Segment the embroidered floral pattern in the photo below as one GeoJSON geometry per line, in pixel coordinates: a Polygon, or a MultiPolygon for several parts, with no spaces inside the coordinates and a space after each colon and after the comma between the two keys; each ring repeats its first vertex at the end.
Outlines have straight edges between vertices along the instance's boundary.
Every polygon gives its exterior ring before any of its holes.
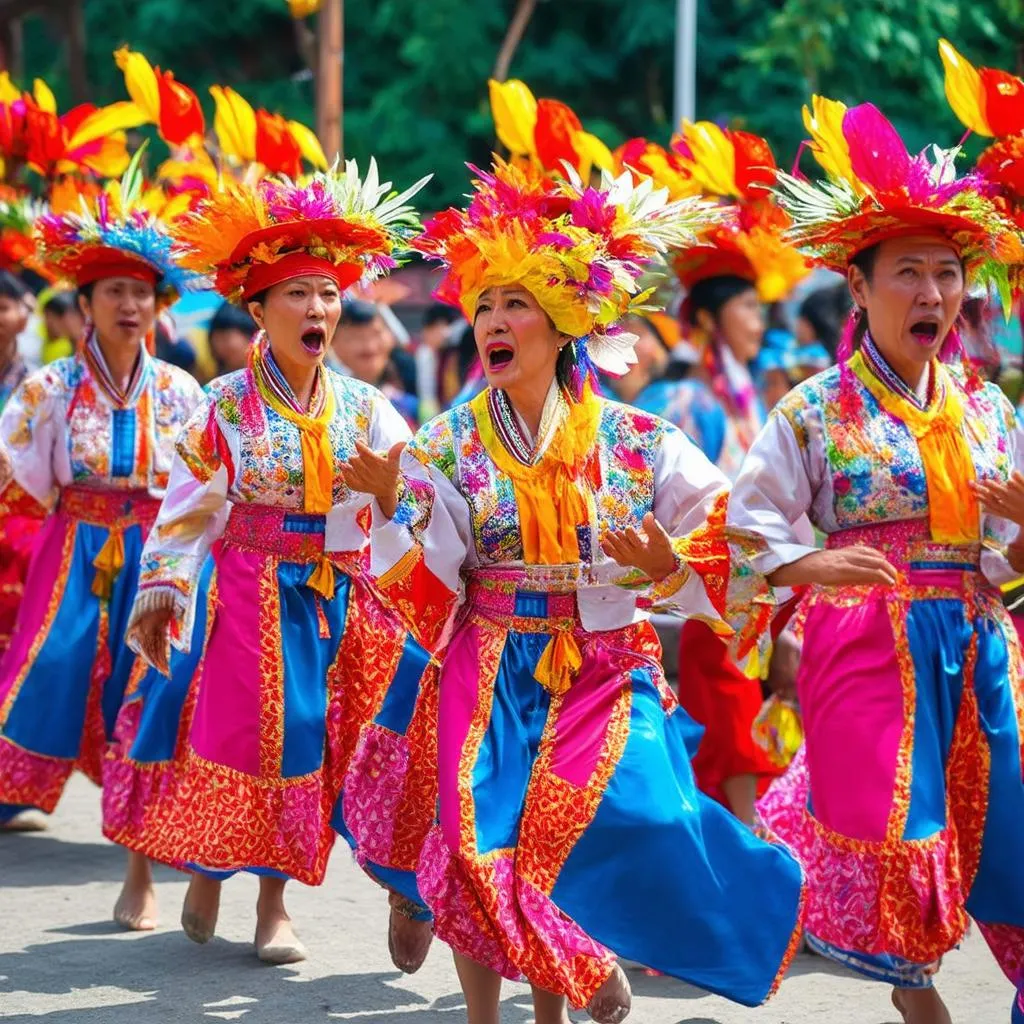
{"type": "MultiPolygon", "coordinates": [[[[786,417],[805,456],[821,442],[832,500],[827,508],[816,503],[811,512],[814,524],[827,533],[858,526],[920,518],[928,516],[928,499],[924,468],[916,442],[906,424],[880,406],[877,400],[853,374],[834,367],[794,388],[774,409],[772,415],[786,417]]],[[[1013,428],[1010,404],[995,385],[987,385],[975,391],[961,390],[965,407],[964,430],[979,479],[1007,478],[1010,471],[1010,433],[1013,428]]]]}

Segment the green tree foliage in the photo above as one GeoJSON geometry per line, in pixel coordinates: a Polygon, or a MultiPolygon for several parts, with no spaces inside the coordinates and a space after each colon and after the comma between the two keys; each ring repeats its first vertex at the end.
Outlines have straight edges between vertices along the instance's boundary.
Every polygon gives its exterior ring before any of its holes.
{"type": "MultiPolygon", "coordinates": [[[[698,115],[767,135],[784,165],[792,159],[804,135],[799,108],[814,90],[850,102],[875,101],[897,124],[913,149],[935,140],[949,146],[962,134],[944,100],[936,40],[945,34],[974,62],[1020,70],[1024,45],[1020,0],[1003,0],[983,5],[946,0],[716,0],[698,5],[698,115]]],[[[513,0],[348,0],[345,27],[345,153],[362,161],[374,153],[387,173],[400,183],[434,171],[427,203],[456,202],[467,186],[466,161],[486,162],[494,143],[486,87],[514,5],[513,0]]],[[[313,124],[313,84],[284,0],[134,0],[129,23],[122,0],[88,0],[88,70],[97,103],[123,98],[123,83],[110,54],[126,42],[197,90],[212,115],[206,89],[213,83],[231,84],[254,103],[313,124]]],[[[540,0],[512,63],[511,74],[526,81],[537,95],[561,98],[575,109],[587,127],[613,146],[636,134],[666,142],[672,130],[672,88],[675,0],[540,0]]],[[[43,20],[33,19],[26,24],[26,77],[44,76],[67,103],[66,61],[59,34],[43,20]]]]}

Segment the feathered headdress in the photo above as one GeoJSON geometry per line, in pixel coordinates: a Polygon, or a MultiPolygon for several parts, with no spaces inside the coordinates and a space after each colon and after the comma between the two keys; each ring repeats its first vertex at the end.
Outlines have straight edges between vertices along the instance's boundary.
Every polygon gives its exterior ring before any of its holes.
{"type": "Polygon", "coordinates": [[[1003,71],[986,67],[975,68],[945,38],[938,43],[945,72],[945,92],[951,108],[967,129],[995,141],[982,152],[976,164],[979,173],[998,187],[1000,195],[1006,200],[1007,209],[1019,225],[1024,229],[1024,80],[1003,71]]]}
{"type": "Polygon", "coordinates": [[[619,163],[640,175],[648,175],[676,196],[703,195],[729,205],[733,216],[707,234],[700,244],[678,252],[673,258],[673,267],[687,291],[702,279],[726,275],[739,277],[753,282],[763,302],[780,301],[809,271],[806,261],[783,237],[790,221],[766,189],[775,181],[776,161],[765,139],[747,132],[722,128],[707,121],[683,124],[681,132],[674,136],[668,150],[641,138],[629,141],[615,153],[619,163]]]}
{"type": "Polygon", "coordinates": [[[501,143],[508,149],[511,163],[526,164],[552,177],[565,177],[565,165],[572,167],[583,180],[589,181],[592,169],[611,170],[613,162],[612,155],[605,144],[596,136],[585,131],[579,118],[571,108],[561,101],[546,98],[536,99],[527,85],[518,79],[501,82],[491,79],[489,83],[489,98],[496,132],[501,143]]]}
{"type": "Polygon", "coordinates": [[[576,339],[586,338],[590,359],[600,370],[622,375],[633,360],[634,335],[616,329],[616,322],[627,313],[642,311],[651,291],[642,291],[639,281],[646,265],[673,248],[693,244],[701,232],[725,213],[698,198],[670,201],[667,189],[656,189],[649,179],[636,184],[629,173],[614,178],[604,171],[600,187],[587,186],[569,166],[565,180],[554,182],[529,169],[497,161],[489,173],[475,168],[474,192],[466,209],[451,208],[435,216],[411,245],[425,256],[443,263],[447,273],[435,296],[460,308],[471,321],[480,293],[489,287],[517,283],[529,290],[560,332],[576,339]]]}
{"type": "Polygon", "coordinates": [[[55,276],[37,258],[35,241],[32,236],[34,222],[47,211],[45,204],[8,186],[0,186],[0,269],[15,272],[27,268],[52,281],[55,276]]]}
{"type": "Polygon", "coordinates": [[[34,233],[40,259],[51,271],[82,286],[107,277],[127,276],[152,281],[162,299],[170,299],[198,286],[197,276],[178,265],[172,254],[173,245],[168,223],[153,213],[145,190],[141,169],[142,147],[134,155],[122,179],[100,192],[89,191],[78,196],[78,206],[65,211],[45,213],[36,220],[34,233]]]}
{"type": "Polygon", "coordinates": [[[345,169],[313,174],[305,185],[267,178],[247,187],[225,178],[217,189],[176,227],[178,261],[187,268],[214,277],[217,290],[228,299],[250,298],[274,284],[302,274],[318,274],[333,277],[342,289],[357,283],[366,284],[397,266],[395,253],[419,227],[414,211],[407,203],[430,179],[424,178],[399,195],[392,191],[391,182],[380,183],[375,160],[371,159],[365,180],[360,178],[355,161],[347,161],[345,169]]]}
{"type": "Polygon", "coordinates": [[[997,189],[981,175],[973,172],[958,178],[954,163],[958,151],[933,147],[912,158],[895,128],[874,105],[866,104],[847,109],[842,103],[815,95],[811,109],[804,107],[804,123],[812,137],[811,150],[828,177],[819,183],[779,171],[775,190],[779,202],[793,220],[789,237],[819,265],[844,273],[854,254],[886,238],[916,232],[936,232],[950,240],[971,272],[980,279],[995,281],[1006,296],[1008,264],[1020,262],[1020,243],[993,199],[997,189]]]}

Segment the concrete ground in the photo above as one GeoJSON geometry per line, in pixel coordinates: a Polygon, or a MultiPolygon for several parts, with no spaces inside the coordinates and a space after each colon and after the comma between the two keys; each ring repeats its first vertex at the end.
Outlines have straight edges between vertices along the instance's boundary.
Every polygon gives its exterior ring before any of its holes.
{"type": "MultiPolygon", "coordinates": [[[[109,919],[120,884],[125,854],[100,836],[98,790],[76,777],[45,835],[0,835],[0,1018],[6,1021],[46,1020],[55,1024],[168,1024],[222,1020],[258,1024],[308,1024],[347,1021],[363,1024],[456,1024],[466,1016],[448,951],[437,943],[421,972],[409,978],[392,968],[386,949],[386,909],[380,892],[359,873],[345,850],[339,846],[322,889],[293,886],[288,905],[312,959],[295,967],[269,968],[258,963],[252,951],[256,881],[247,876],[225,884],[218,938],[203,948],[190,943],[176,926],[186,883],[183,876],[165,868],[157,872],[162,928],[146,936],[120,933],[109,919]]],[[[887,1024],[898,1019],[885,988],[834,968],[818,958],[800,956],[773,1002],[757,1010],[740,1007],[677,982],[630,970],[635,994],[632,1024],[887,1024]]],[[[1012,991],[977,936],[948,958],[941,975],[941,987],[957,1024],[1006,1024],[1012,991]]],[[[526,987],[508,984],[504,991],[503,1024],[526,1024],[531,1018],[526,987]]]]}

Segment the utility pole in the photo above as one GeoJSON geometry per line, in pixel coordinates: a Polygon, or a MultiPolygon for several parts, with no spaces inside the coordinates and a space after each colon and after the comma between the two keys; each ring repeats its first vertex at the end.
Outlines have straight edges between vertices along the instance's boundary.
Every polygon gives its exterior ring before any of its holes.
{"type": "Polygon", "coordinates": [[[675,125],[678,127],[682,120],[696,120],[696,78],[697,0],[677,0],[676,7],[675,55],[674,68],[674,107],[675,125]]]}
{"type": "Polygon", "coordinates": [[[344,0],[325,0],[318,16],[317,99],[316,103],[317,133],[328,161],[332,163],[336,156],[343,156],[343,72],[344,50],[344,0]]]}

